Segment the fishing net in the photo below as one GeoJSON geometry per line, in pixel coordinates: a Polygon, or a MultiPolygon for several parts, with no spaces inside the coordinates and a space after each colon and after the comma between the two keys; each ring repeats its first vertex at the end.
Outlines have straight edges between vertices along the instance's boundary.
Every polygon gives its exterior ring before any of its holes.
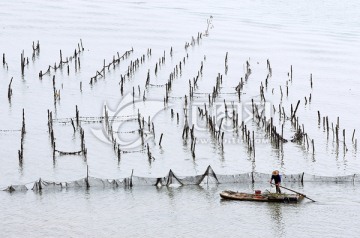
{"type": "Polygon", "coordinates": [[[52,182],[48,181],[45,181],[41,179],[39,179],[39,180],[35,182],[32,188],[33,191],[48,190],[61,190],[63,188],[63,184],[61,183],[52,182]]]}
{"type": "Polygon", "coordinates": [[[178,183],[181,185],[198,185],[207,183],[219,183],[217,176],[213,170],[209,165],[208,167],[204,174],[200,175],[192,176],[176,176],[171,169],[167,177],[167,181],[166,185],[175,184],[173,183],[178,183]]]}
{"type": "MultiPolygon", "coordinates": [[[[88,186],[90,187],[103,188],[112,188],[113,186],[113,184],[107,179],[103,179],[91,177],[89,177],[87,181],[88,182],[88,186]]],[[[85,182],[86,184],[86,181],[85,182]]]]}
{"type": "Polygon", "coordinates": [[[355,182],[359,180],[359,176],[356,175],[356,174],[344,176],[328,177],[330,176],[320,176],[314,175],[304,174],[304,178],[303,181],[306,182],[330,182],[334,183],[351,182],[355,182]]]}
{"type": "MultiPolygon", "coordinates": [[[[132,175],[128,177],[117,179],[104,179],[92,177],[87,177],[69,182],[53,182],[40,179],[32,183],[32,190],[36,192],[42,190],[57,190],[79,188],[83,189],[96,188],[100,188],[104,189],[111,188],[129,188],[135,186],[169,186],[176,185],[181,186],[192,185],[215,184],[219,184],[242,183],[247,184],[269,182],[272,174],[269,174],[254,172],[230,175],[226,175],[216,174],[209,165],[203,174],[192,176],[182,176],[176,175],[171,169],[166,176],[154,178],[137,176],[132,175]]],[[[325,182],[340,183],[355,183],[360,182],[358,174],[334,177],[313,175],[302,173],[297,174],[282,174],[281,177],[283,183],[325,182]]],[[[24,185],[11,185],[1,190],[10,192],[19,191],[27,191],[28,187],[24,185]]]]}
{"type": "Polygon", "coordinates": [[[244,174],[226,175],[217,175],[217,176],[219,183],[223,184],[232,183],[252,183],[252,178],[251,173],[244,173],[244,174]]]}
{"type": "MultiPolygon", "coordinates": [[[[238,174],[234,175],[216,175],[218,179],[219,183],[247,183],[247,184],[255,182],[269,182],[270,178],[271,178],[271,174],[259,173],[255,172],[251,172],[251,173],[238,174]]],[[[298,174],[282,175],[281,176],[282,182],[300,182],[302,181],[303,173],[298,174]]]]}
{"type": "Polygon", "coordinates": [[[9,186],[2,191],[6,191],[9,192],[20,191],[26,191],[29,189],[24,185],[11,185],[9,186]]]}
{"type": "Polygon", "coordinates": [[[124,179],[112,179],[110,181],[109,179],[109,183],[112,185],[112,188],[124,187],[124,179]]]}
{"type": "Polygon", "coordinates": [[[160,186],[164,185],[165,178],[152,178],[144,177],[132,176],[134,177],[130,177],[132,183],[131,186],[128,182],[127,186],[130,187],[134,186],[132,185],[141,186],[160,186]]]}
{"type": "Polygon", "coordinates": [[[282,182],[302,182],[304,174],[305,173],[299,173],[301,174],[297,174],[283,175],[281,176],[282,182]]]}

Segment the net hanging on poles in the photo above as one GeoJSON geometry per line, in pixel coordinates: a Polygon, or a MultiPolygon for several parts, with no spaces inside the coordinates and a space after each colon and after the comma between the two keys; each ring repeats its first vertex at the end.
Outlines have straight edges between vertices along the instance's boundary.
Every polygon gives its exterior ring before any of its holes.
{"type": "MultiPolygon", "coordinates": [[[[80,189],[99,188],[103,189],[114,188],[130,188],[134,186],[166,186],[177,185],[181,186],[209,184],[221,184],[240,183],[247,184],[269,182],[271,174],[255,172],[227,175],[216,174],[210,165],[209,165],[204,173],[200,175],[188,176],[182,176],[176,175],[171,169],[166,176],[152,178],[148,177],[134,176],[132,175],[128,177],[116,179],[105,179],[92,177],[88,175],[84,178],[68,182],[54,182],[40,179],[27,185],[11,185],[0,190],[9,192],[33,190],[35,192],[50,190],[59,191],[63,189],[80,189]]],[[[335,177],[312,175],[304,173],[295,174],[281,175],[283,183],[302,183],[306,182],[327,183],[355,183],[360,182],[359,174],[355,174],[344,176],[337,176],[335,177]]]]}

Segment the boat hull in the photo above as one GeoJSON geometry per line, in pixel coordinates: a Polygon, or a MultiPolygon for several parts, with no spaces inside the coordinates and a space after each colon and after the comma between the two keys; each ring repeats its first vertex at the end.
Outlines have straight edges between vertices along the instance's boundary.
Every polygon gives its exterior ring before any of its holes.
{"type": "Polygon", "coordinates": [[[303,196],[296,194],[278,194],[274,193],[264,194],[253,194],[237,192],[227,190],[220,193],[220,196],[222,199],[229,200],[249,201],[260,202],[282,203],[296,203],[300,202],[303,198],[303,196]]]}

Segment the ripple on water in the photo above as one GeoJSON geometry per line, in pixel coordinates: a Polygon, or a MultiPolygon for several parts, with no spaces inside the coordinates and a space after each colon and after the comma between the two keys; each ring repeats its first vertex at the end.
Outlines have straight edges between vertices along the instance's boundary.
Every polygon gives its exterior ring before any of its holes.
{"type": "MultiPolygon", "coordinates": [[[[133,168],[135,175],[153,177],[166,175],[171,168],[178,175],[191,175],[203,173],[209,164],[220,174],[244,173],[252,170],[268,173],[276,167],[286,174],[303,172],[330,176],[358,173],[359,164],[358,153],[351,141],[352,130],[360,131],[354,120],[360,116],[357,106],[359,89],[359,6],[355,0],[344,4],[337,1],[292,1],[288,3],[263,1],[229,1],[223,2],[183,1],[170,4],[166,1],[123,2],[105,1],[46,1],[39,3],[29,0],[21,3],[10,1],[0,1],[0,53],[5,53],[9,69],[0,68],[0,116],[0,129],[18,129],[21,124],[21,110],[25,107],[27,131],[25,138],[23,167],[19,168],[17,151],[20,147],[20,133],[0,134],[0,187],[31,182],[39,178],[58,181],[71,181],[85,176],[88,164],[91,176],[103,178],[116,178],[129,176],[133,168]],[[180,123],[170,119],[170,110],[165,110],[155,117],[156,138],[149,143],[156,160],[150,164],[145,153],[125,153],[119,162],[110,145],[100,142],[91,132],[92,124],[84,125],[89,157],[59,156],[53,162],[47,127],[47,109],[51,110],[57,118],[74,117],[76,104],[82,116],[100,116],[105,100],[110,108],[115,108],[120,101],[119,86],[120,74],[125,75],[128,62],[144,55],[149,47],[153,55],[146,59],[146,63],[126,85],[125,91],[130,92],[139,85],[142,92],[148,69],[151,69],[151,83],[164,84],[176,64],[189,54],[181,76],[173,82],[172,96],[181,97],[188,93],[188,80],[196,76],[201,61],[204,61],[204,72],[198,83],[200,93],[211,92],[218,73],[223,73],[223,90],[230,93],[244,75],[244,63],[249,60],[253,72],[245,84],[242,99],[244,103],[259,98],[259,86],[266,78],[266,59],[270,60],[273,71],[266,93],[266,99],[277,108],[280,100],[287,113],[301,99],[297,115],[317,147],[314,157],[311,149],[288,142],[282,154],[268,143],[256,143],[256,160],[250,157],[240,135],[238,143],[225,143],[223,153],[219,146],[210,139],[196,145],[196,159],[192,158],[189,146],[181,139],[183,99],[174,99],[173,111],[181,113],[180,123]],[[61,100],[55,109],[53,104],[51,75],[38,80],[38,73],[59,59],[59,48],[67,57],[73,53],[81,37],[86,50],[80,55],[81,67],[76,73],[72,64],[69,77],[64,69],[56,72],[56,87],[61,90],[61,100]],[[336,149],[331,131],[329,138],[317,122],[317,110],[333,124],[340,117],[341,130],[346,129],[347,153],[336,149]],[[100,80],[92,87],[87,83],[102,66],[104,58],[108,63],[116,52],[122,53],[134,47],[134,54],[117,68],[108,71],[106,80],[100,80]],[[214,18],[209,37],[204,37],[201,43],[184,51],[185,42],[206,29],[206,20],[211,14],[214,18]],[[23,49],[30,60],[23,78],[19,72],[19,56],[23,49]],[[41,46],[40,56],[31,61],[31,43],[39,39],[41,46]],[[155,77],[153,67],[166,50],[166,62],[155,77]],[[11,76],[13,93],[11,104],[5,96],[11,76]],[[229,72],[224,74],[224,58],[228,51],[229,72]],[[286,84],[290,94],[280,99],[280,85],[285,93],[286,84]],[[160,133],[164,133],[162,148],[157,147],[160,133]],[[304,98],[312,94],[311,104],[304,105],[304,98]],[[289,81],[290,64],[293,66],[293,80],[289,81]],[[310,74],[313,74],[313,88],[310,88],[310,74]],[[167,54],[173,46],[173,59],[167,54]],[[81,80],[83,89],[80,94],[79,85],[81,80]]],[[[300,205],[282,205],[224,202],[220,202],[218,192],[225,189],[252,191],[251,187],[236,184],[216,187],[152,188],[135,188],[131,190],[105,190],[45,192],[41,195],[32,192],[8,194],[0,192],[1,202],[0,207],[4,218],[0,226],[2,234],[16,237],[57,236],[117,237],[125,234],[129,237],[170,236],[233,236],[239,234],[246,236],[264,234],[280,237],[334,236],[355,237],[359,232],[356,224],[359,202],[357,185],[333,184],[307,184],[303,187],[294,187],[320,201],[314,204],[306,202],[300,205]]],[[[64,150],[75,150],[80,147],[79,135],[73,135],[71,126],[55,125],[57,148],[64,150]]],[[[164,87],[147,90],[147,96],[163,101],[164,87]]],[[[295,131],[286,123],[284,134],[289,140],[295,131]]],[[[257,137],[264,138],[264,132],[249,124],[257,137]]],[[[209,138],[207,132],[198,131],[195,136],[209,138]]],[[[229,94],[226,101],[237,101],[236,97],[229,94]]],[[[233,139],[234,133],[228,133],[228,140],[233,139]]],[[[282,125],[275,119],[278,128],[282,125]]],[[[259,185],[262,190],[268,185],[259,185]]]]}

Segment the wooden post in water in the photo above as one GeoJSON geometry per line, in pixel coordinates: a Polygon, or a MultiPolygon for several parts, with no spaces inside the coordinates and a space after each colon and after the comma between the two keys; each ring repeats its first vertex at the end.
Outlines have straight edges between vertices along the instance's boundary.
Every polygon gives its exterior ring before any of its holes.
{"type": "Polygon", "coordinates": [[[354,129],[352,137],[352,142],[354,142],[355,129],[354,129]]]}
{"type": "Polygon", "coordinates": [[[336,142],[338,146],[339,143],[339,134],[338,136],[339,130],[339,116],[337,119],[337,124],[335,128],[336,142]]]}
{"type": "Polygon", "coordinates": [[[155,132],[154,123],[152,121],[152,132],[155,140],[155,132]]]}
{"type": "Polygon", "coordinates": [[[308,151],[309,149],[309,145],[308,136],[309,135],[305,134],[306,138],[307,148],[308,151]]]}
{"type": "Polygon", "coordinates": [[[9,84],[8,89],[8,98],[9,102],[11,102],[12,90],[11,86],[13,78],[14,77],[12,77],[9,84]]]}
{"type": "Polygon", "coordinates": [[[196,142],[196,138],[194,138],[191,145],[191,150],[193,159],[195,159],[195,152],[196,142]]]}
{"type": "Polygon", "coordinates": [[[311,141],[312,142],[313,154],[314,156],[315,153],[314,140],[313,138],[311,141]]]}
{"type": "Polygon", "coordinates": [[[22,121],[21,138],[21,146],[19,151],[18,149],[19,163],[20,167],[22,167],[23,159],[23,152],[24,148],[23,150],[24,140],[24,136],[26,132],[25,129],[25,115],[24,110],[23,108],[22,115],[22,121]]]}
{"type": "Polygon", "coordinates": [[[86,178],[85,181],[86,185],[86,189],[89,189],[90,188],[89,179],[89,169],[87,164],[86,178]]]}
{"type": "Polygon", "coordinates": [[[149,145],[147,142],[147,153],[149,162],[151,163],[151,161],[153,158],[150,151],[149,145]]]}
{"type": "Polygon", "coordinates": [[[326,116],[326,125],[327,133],[329,133],[329,125],[328,116],[326,116]]]}
{"type": "Polygon", "coordinates": [[[24,49],[21,54],[21,74],[24,75],[25,60],[24,53],[24,49]]]}
{"type": "Polygon", "coordinates": [[[134,101],[135,99],[134,100],[135,95],[135,91],[133,86],[133,92],[132,93],[133,99],[133,103],[134,105],[134,101]]]}
{"type": "Polygon", "coordinates": [[[357,139],[355,139],[355,143],[354,148],[355,146],[355,152],[357,152],[357,139]]]}
{"type": "Polygon", "coordinates": [[[77,128],[79,125],[79,112],[77,104],[76,106],[76,120],[77,128]]]}
{"type": "Polygon", "coordinates": [[[286,95],[288,98],[288,93],[289,89],[288,91],[289,88],[287,84],[286,89],[286,95]]]}
{"type": "Polygon", "coordinates": [[[294,111],[292,115],[292,119],[295,118],[295,115],[297,111],[298,107],[300,103],[300,100],[298,100],[298,102],[294,111]]]}
{"type": "Polygon", "coordinates": [[[163,133],[162,132],[160,137],[159,144],[160,148],[161,147],[162,137],[163,137],[163,133]]]}
{"type": "Polygon", "coordinates": [[[75,134],[76,131],[73,119],[71,117],[71,123],[75,134]]]}
{"type": "Polygon", "coordinates": [[[103,76],[105,79],[105,70],[106,72],[105,67],[106,67],[105,64],[105,60],[104,58],[103,65],[103,76]]]}
{"type": "Polygon", "coordinates": [[[120,162],[121,156],[121,151],[119,146],[118,145],[117,150],[118,162],[120,162]]]}
{"type": "Polygon", "coordinates": [[[63,62],[62,57],[62,51],[60,49],[60,65],[58,66],[62,67],[63,62]]]}
{"type": "Polygon", "coordinates": [[[255,140],[254,131],[252,131],[252,138],[253,150],[254,158],[255,156],[255,140]]]}

